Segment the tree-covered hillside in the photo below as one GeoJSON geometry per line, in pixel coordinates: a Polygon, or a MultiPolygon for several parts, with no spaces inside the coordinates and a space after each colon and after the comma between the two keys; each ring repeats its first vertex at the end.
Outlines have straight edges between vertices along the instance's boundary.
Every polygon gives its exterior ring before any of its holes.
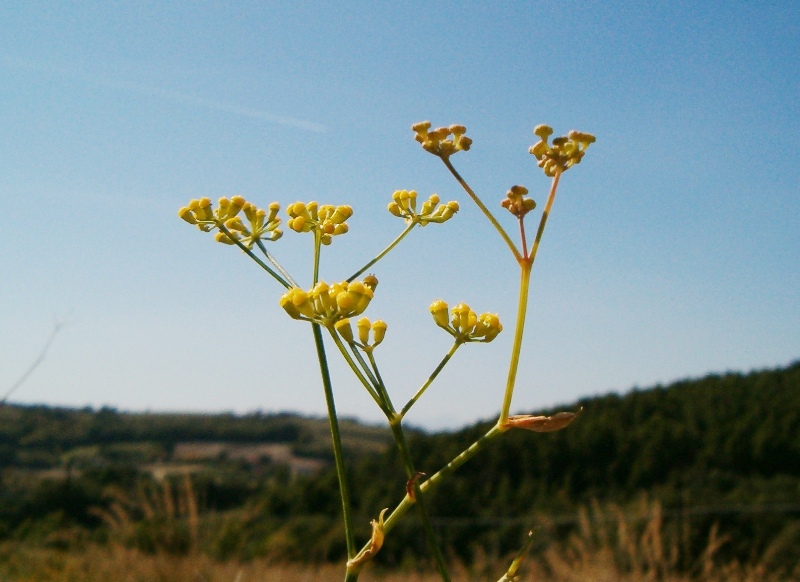
{"type": "MultiPolygon", "coordinates": [[[[466,558],[477,545],[499,553],[516,548],[523,532],[551,520],[548,536],[566,536],[580,505],[613,503],[628,512],[644,494],[662,504],[666,522],[693,533],[684,541],[690,553],[702,551],[713,523],[729,538],[724,550],[740,560],[766,551],[800,563],[800,528],[800,364],[780,369],[716,375],[623,394],[589,398],[558,409],[582,410],[577,420],[562,432],[541,434],[511,429],[434,491],[429,501],[436,528],[456,553],[466,558]]],[[[185,491],[207,523],[205,549],[217,556],[270,554],[299,559],[331,559],[343,556],[336,475],[330,468],[326,422],[289,415],[230,415],[127,414],[105,409],[98,411],[5,406],[0,411],[0,463],[2,467],[0,537],[66,530],[105,540],[115,529],[107,516],[123,495],[127,520],[143,527],[125,535],[126,542],[151,550],[166,542],[152,522],[152,491],[185,491]],[[298,464],[301,459],[316,459],[317,464],[298,464]]],[[[405,493],[406,482],[401,463],[384,430],[346,422],[343,426],[348,452],[353,503],[366,537],[368,524],[385,507],[394,507],[405,493]]],[[[492,420],[449,433],[413,433],[408,440],[418,468],[430,475],[492,427],[492,420]]],[[[396,562],[425,549],[413,515],[390,535],[379,559],[396,562]]],[[[174,551],[188,547],[169,540],[174,551]]]]}

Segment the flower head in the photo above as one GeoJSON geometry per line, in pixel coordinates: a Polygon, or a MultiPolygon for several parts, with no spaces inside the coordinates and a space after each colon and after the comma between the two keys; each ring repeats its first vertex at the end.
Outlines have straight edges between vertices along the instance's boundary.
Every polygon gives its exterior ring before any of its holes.
{"type": "Polygon", "coordinates": [[[438,195],[432,194],[422,205],[418,213],[416,208],[417,192],[413,190],[396,190],[392,196],[393,200],[388,206],[389,212],[395,216],[403,218],[409,223],[414,223],[424,227],[431,222],[442,223],[448,220],[460,209],[457,201],[451,201],[445,204],[441,204],[438,195]]]}
{"type": "Polygon", "coordinates": [[[237,240],[249,248],[261,240],[275,241],[283,235],[280,227],[281,221],[277,216],[280,207],[276,201],[270,204],[268,211],[261,209],[250,203],[240,196],[235,196],[230,199],[223,197],[218,200],[218,205],[215,209],[209,198],[194,199],[190,201],[189,205],[180,209],[178,214],[184,220],[206,233],[218,229],[215,239],[219,242],[233,245],[237,240]],[[240,212],[244,213],[247,224],[239,216],[240,212]]]}
{"type": "Polygon", "coordinates": [[[426,151],[445,159],[451,155],[459,151],[467,151],[471,148],[472,139],[466,136],[466,127],[459,125],[452,125],[448,127],[441,127],[431,130],[431,123],[427,121],[412,124],[412,130],[416,133],[415,138],[422,146],[426,151]]]}
{"type": "Polygon", "coordinates": [[[491,342],[503,329],[497,314],[485,313],[478,315],[465,303],[459,303],[450,310],[447,304],[441,300],[435,300],[430,307],[430,311],[436,324],[455,337],[458,342],[491,342]]]}
{"type": "Polygon", "coordinates": [[[324,326],[329,327],[344,319],[359,315],[366,309],[374,295],[371,288],[360,281],[335,283],[331,285],[321,281],[307,292],[297,287],[290,288],[280,299],[280,305],[294,319],[316,322],[324,326]]]}
{"type": "Polygon", "coordinates": [[[345,221],[351,217],[353,213],[352,207],[345,205],[336,206],[330,205],[319,206],[315,201],[304,203],[298,201],[288,206],[286,210],[290,217],[287,223],[288,227],[297,232],[309,232],[314,231],[318,233],[322,244],[328,245],[332,242],[332,237],[346,233],[349,228],[345,221]]]}
{"type": "Polygon", "coordinates": [[[563,172],[581,161],[589,145],[595,142],[596,138],[590,134],[573,130],[566,136],[554,138],[551,145],[548,141],[553,132],[552,128],[546,125],[539,125],[534,130],[534,134],[539,137],[540,141],[530,147],[529,152],[536,157],[538,164],[547,176],[552,177],[558,172],[563,172]]]}
{"type": "Polygon", "coordinates": [[[505,208],[512,214],[518,218],[522,218],[537,206],[533,199],[527,198],[528,190],[524,186],[518,185],[514,185],[507,193],[506,198],[501,202],[501,206],[505,208]]]}

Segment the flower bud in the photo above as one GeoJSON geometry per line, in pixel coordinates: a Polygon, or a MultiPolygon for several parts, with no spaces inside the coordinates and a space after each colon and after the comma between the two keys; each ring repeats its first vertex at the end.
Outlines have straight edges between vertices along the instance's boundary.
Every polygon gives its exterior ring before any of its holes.
{"type": "Polygon", "coordinates": [[[184,207],[179,210],[178,215],[189,224],[196,225],[197,221],[189,207],[184,207]]]}
{"type": "Polygon", "coordinates": [[[378,280],[376,276],[372,274],[365,276],[362,282],[369,289],[374,292],[378,284],[378,280]]]}
{"type": "Polygon", "coordinates": [[[351,325],[349,319],[342,319],[334,324],[335,329],[344,340],[348,343],[353,343],[354,338],[351,325]]]}
{"type": "Polygon", "coordinates": [[[385,336],[388,325],[382,320],[376,320],[371,326],[373,334],[373,346],[376,346],[382,342],[385,336]]]}
{"type": "Polygon", "coordinates": [[[440,327],[447,329],[449,326],[449,321],[448,304],[442,300],[435,300],[430,307],[430,311],[436,324],[440,327]]]}
{"type": "Polygon", "coordinates": [[[362,345],[368,345],[369,341],[369,332],[371,328],[371,324],[368,318],[364,317],[358,320],[356,324],[358,331],[359,336],[359,340],[362,345]]]}

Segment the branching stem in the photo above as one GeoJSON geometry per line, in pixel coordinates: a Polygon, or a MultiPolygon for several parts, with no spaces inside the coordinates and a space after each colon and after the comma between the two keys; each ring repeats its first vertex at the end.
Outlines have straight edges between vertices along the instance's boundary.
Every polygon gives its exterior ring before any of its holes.
{"type": "Polygon", "coordinates": [[[442,161],[451,173],[476,204],[481,210],[497,231],[506,243],[517,260],[521,260],[522,256],[516,246],[494,216],[466,182],[457,171],[447,157],[441,157],[442,161]]]}
{"type": "Polygon", "coordinates": [[[403,240],[403,239],[413,228],[417,224],[414,222],[410,222],[402,232],[382,251],[375,257],[360,269],[347,279],[347,282],[351,282],[366,271],[381,259],[403,240]]]}

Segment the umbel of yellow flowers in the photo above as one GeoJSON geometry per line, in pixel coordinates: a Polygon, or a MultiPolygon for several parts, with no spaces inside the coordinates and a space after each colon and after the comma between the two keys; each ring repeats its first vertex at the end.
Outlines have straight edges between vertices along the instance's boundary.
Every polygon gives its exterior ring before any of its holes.
{"type": "Polygon", "coordinates": [[[204,232],[209,232],[215,229],[220,229],[215,237],[218,242],[233,245],[237,240],[249,249],[262,240],[274,241],[280,238],[283,234],[279,226],[282,220],[277,217],[280,207],[278,203],[274,202],[269,205],[268,211],[257,207],[240,196],[234,196],[230,199],[223,197],[219,199],[217,208],[212,210],[212,201],[207,197],[191,200],[188,206],[179,209],[179,216],[188,223],[195,225],[204,232]],[[240,211],[244,214],[248,224],[244,224],[239,215],[240,211]]]}
{"type": "Polygon", "coordinates": [[[337,321],[359,315],[364,312],[373,297],[373,287],[369,286],[369,281],[340,282],[329,285],[322,280],[308,291],[295,287],[288,290],[280,299],[280,306],[293,318],[317,323],[326,327],[332,327],[337,321]]]}
{"type": "Polygon", "coordinates": [[[552,127],[545,125],[539,125],[534,130],[534,134],[539,137],[540,141],[529,148],[529,152],[536,157],[538,164],[547,176],[552,177],[558,172],[562,172],[576,164],[580,163],[588,146],[597,140],[593,135],[573,130],[566,136],[554,138],[551,145],[547,142],[553,131],[552,127]]]}
{"type": "Polygon", "coordinates": [[[455,200],[439,205],[440,199],[437,194],[432,194],[422,205],[418,213],[416,208],[417,192],[413,190],[398,190],[393,193],[392,200],[388,206],[389,212],[395,216],[403,218],[409,223],[414,223],[424,226],[430,223],[442,223],[448,220],[459,210],[459,205],[455,200]]]}
{"type": "Polygon", "coordinates": [[[430,307],[430,311],[436,324],[452,335],[456,340],[462,343],[471,342],[491,342],[503,329],[497,314],[485,313],[478,315],[465,303],[459,303],[450,310],[447,303],[441,300],[435,300],[430,307]]]}

